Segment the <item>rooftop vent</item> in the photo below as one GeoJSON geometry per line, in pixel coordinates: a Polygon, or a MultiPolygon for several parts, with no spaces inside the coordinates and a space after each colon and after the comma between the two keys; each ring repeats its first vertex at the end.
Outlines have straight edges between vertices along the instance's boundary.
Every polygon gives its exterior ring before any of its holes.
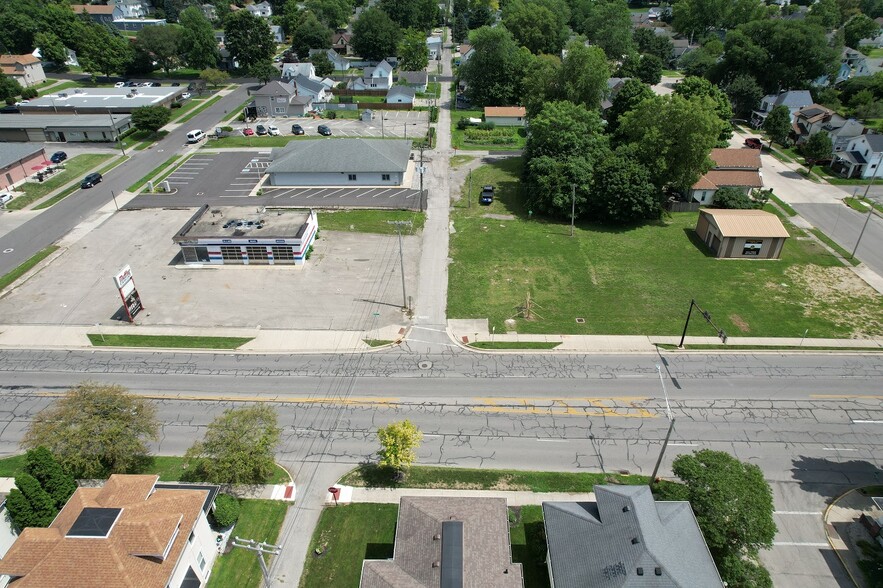
{"type": "Polygon", "coordinates": [[[637,538],[632,538],[631,540],[631,544],[634,545],[638,544],[639,543],[639,539],[637,538]]]}
{"type": "Polygon", "coordinates": [[[623,506],[622,508],[622,512],[628,512],[630,511],[630,507],[628,506],[623,506]]]}
{"type": "Polygon", "coordinates": [[[655,574],[656,576],[660,576],[662,575],[662,571],[660,567],[656,567],[655,570],[655,574]]]}
{"type": "Polygon", "coordinates": [[[432,568],[439,568],[440,566],[440,562],[438,561],[433,561],[432,564],[432,568]]]}
{"type": "Polygon", "coordinates": [[[433,540],[436,541],[440,540],[441,538],[441,534],[440,534],[436,533],[438,534],[433,535],[433,540]]]}
{"type": "Polygon", "coordinates": [[[643,576],[644,572],[642,567],[638,567],[636,570],[637,575],[639,576],[643,576]]]}

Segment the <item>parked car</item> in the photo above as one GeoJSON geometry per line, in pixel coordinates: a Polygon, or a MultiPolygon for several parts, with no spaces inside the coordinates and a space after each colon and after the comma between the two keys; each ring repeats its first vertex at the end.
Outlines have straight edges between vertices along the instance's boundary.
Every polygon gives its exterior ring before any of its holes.
{"type": "Polygon", "coordinates": [[[180,86],[180,82],[174,82],[170,84],[173,87],[178,87],[180,86]]]}
{"type": "Polygon", "coordinates": [[[291,130],[292,134],[297,135],[303,135],[306,133],[305,132],[302,126],[298,124],[293,124],[291,130]]]}
{"type": "Polygon", "coordinates": [[[491,185],[484,185],[482,189],[479,200],[480,204],[485,205],[489,205],[493,203],[494,197],[494,192],[495,188],[491,185]]]}
{"type": "Polygon", "coordinates": [[[0,193],[0,207],[5,207],[5,205],[13,199],[13,195],[9,193],[0,193]]]}
{"type": "Polygon", "coordinates": [[[183,100],[187,100],[190,99],[192,95],[188,92],[184,92],[181,96],[182,101],[183,100]]]}
{"type": "Polygon", "coordinates": [[[102,181],[102,176],[99,172],[94,172],[89,174],[85,177],[81,183],[81,188],[83,189],[90,188],[96,185],[102,181]]]}
{"type": "Polygon", "coordinates": [[[189,144],[193,144],[197,143],[204,138],[205,138],[205,134],[202,130],[198,129],[194,129],[187,133],[187,141],[189,144]]]}
{"type": "Polygon", "coordinates": [[[58,151],[53,154],[50,159],[51,162],[57,164],[62,162],[67,159],[67,154],[63,151],[58,151]]]}
{"type": "Polygon", "coordinates": [[[121,81],[114,84],[114,87],[117,88],[122,88],[126,86],[126,82],[125,81],[121,81]]]}
{"type": "Polygon", "coordinates": [[[242,130],[244,136],[250,136],[254,135],[254,131],[250,128],[246,128],[242,130]]]}
{"type": "Polygon", "coordinates": [[[317,129],[317,130],[320,135],[327,136],[331,136],[332,134],[331,128],[325,125],[319,125],[317,129]]]}
{"type": "Polygon", "coordinates": [[[257,135],[265,135],[268,133],[267,128],[263,125],[257,125],[256,128],[257,135]]]}
{"type": "Polygon", "coordinates": [[[276,136],[280,135],[280,132],[278,128],[274,125],[269,125],[267,129],[268,134],[272,136],[276,136]]]}
{"type": "Polygon", "coordinates": [[[754,149],[762,149],[762,142],[760,138],[746,138],[744,142],[745,146],[754,149]]]}

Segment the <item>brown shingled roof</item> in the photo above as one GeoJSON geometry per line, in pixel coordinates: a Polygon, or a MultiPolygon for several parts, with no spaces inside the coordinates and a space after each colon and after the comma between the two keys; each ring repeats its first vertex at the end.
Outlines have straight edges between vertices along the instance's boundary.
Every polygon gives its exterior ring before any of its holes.
{"type": "Polygon", "coordinates": [[[759,188],[763,187],[762,179],[759,173],[755,171],[719,170],[710,170],[704,177],[718,187],[746,187],[759,188]]]}
{"type": "Polygon", "coordinates": [[[715,148],[710,152],[710,157],[716,164],[716,169],[751,169],[756,170],[760,169],[761,165],[759,150],[747,148],[738,149],[720,148],[715,148]]]}
{"type": "Polygon", "coordinates": [[[484,107],[484,113],[485,117],[491,116],[492,117],[522,117],[526,116],[526,111],[525,107],[517,106],[507,106],[505,107],[484,107]]]}
{"type": "Polygon", "coordinates": [[[71,7],[75,13],[80,14],[85,10],[89,14],[103,14],[110,15],[113,13],[114,5],[98,5],[88,4],[84,5],[80,4],[76,5],[71,4],[71,7]]]}
{"type": "Polygon", "coordinates": [[[0,56],[0,65],[5,66],[20,64],[25,65],[40,63],[41,60],[30,54],[25,54],[21,55],[4,55],[0,56]]]}

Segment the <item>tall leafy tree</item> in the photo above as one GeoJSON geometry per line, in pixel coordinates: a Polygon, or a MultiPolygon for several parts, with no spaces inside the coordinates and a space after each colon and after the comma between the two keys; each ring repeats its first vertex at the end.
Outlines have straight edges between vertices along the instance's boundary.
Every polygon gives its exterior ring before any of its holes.
{"type": "Polygon", "coordinates": [[[850,18],[843,27],[844,33],[844,39],[846,46],[854,48],[859,46],[859,42],[863,39],[875,37],[880,33],[880,27],[874,20],[863,14],[858,14],[850,18]]]}
{"type": "Polygon", "coordinates": [[[614,224],[627,224],[649,219],[659,218],[662,212],[660,192],[651,182],[648,170],[640,164],[625,157],[614,155],[604,159],[596,166],[593,177],[593,187],[591,194],[593,207],[602,221],[614,224]]]}
{"type": "Polygon", "coordinates": [[[661,59],[663,63],[667,64],[672,59],[673,49],[673,42],[667,37],[655,34],[650,28],[636,28],[633,33],[633,38],[639,52],[643,54],[650,54],[655,55],[661,59]]]}
{"type": "Polygon", "coordinates": [[[842,21],[842,16],[839,5],[836,0],[820,0],[812,5],[806,18],[811,21],[818,24],[829,31],[839,26],[842,21]]]}
{"type": "Polygon", "coordinates": [[[577,41],[572,41],[567,47],[567,54],[562,63],[561,73],[562,77],[562,97],[577,104],[581,104],[590,109],[598,109],[607,91],[607,81],[610,76],[610,69],[604,52],[598,47],[588,47],[577,41]]]}
{"type": "Polygon", "coordinates": [[[179,45],[182,37],[182,27],[170,24],[165,26],[148,26],[139,31],[136,41],[137,45],[147,53],[164,71],[168,75],[170,71],[178,66],[180,51],[179,45]]]}
{"type": "Polygon", "coordinates": [[[22,473],[15,477],[16,492],[20,492],[23,501],[17,497],[9,505],[9,512],[15,526],[21,529],[28,527],[48,527],[58,513],[52,498],[40,485],[34,477],[26,473],[22,473]]]}
{"type": "Polygon", "coordinates": [[[41,446],[30,450],[26,454],[25,472],[33,476],[52,499],[57,511],[64,506],[77,487],[75,479],[65,472],[52,453],[45,447],[41,446]]]}
{"type": "Polygon", "coordinates": [[[168,123],[171,117],[171,112],[167,107],[157,105],[155,106],[144,106],[136,108],[132,112],[132,124],[136,129],[152,133],[156,133],[164,126],[168,123]]]}
{"type": "Polygon", "coordinates": [[[200,79],[214,88],[227,81],[230,77],[229,73],[215,68],[207,68],[200,72],[200,79]]]}
{"type": "Polygon", "coordinates": [[[686,190],[704,173],[712,166],[708,156],[720,133],[721,123],[715,112],[715,105],[709,97],[698,97],[688,100],[677,94],[666,96],[656,96],[643,101],[630,111],[620,116],[617,137],[620,145],[627,146],[636,160],[649,170],[652,182],[659,189],[671,186],[677,189],[686,190]]]}
{"type": "Polygon", "coordinates": [[[31,53],[35,44],[35,38],[40,29],[39,21],[32,18],[22,13],[8,10],[0,14],[0,39],[4,52],[18,54],[31,53]]]}
{"type": "Polygon", "coordinates": [[[636,78],[646,84],[654,85],[660,83],[663,66],[662,60],[658,56],[651,54],[630,54],[622,63],[617,73],[618,77],[627,77],[636,78]]]}
{"type": "Polygon", "coordinates": [[[482,106],[491,106],[510,105],[516,103],[522,93],[520,87],[531,58],[528,50],[517,46],[511,33],[504,27],[483,27],[469,33],[474,53],[466,63],[460,66],[459,77],[467,83],[466,93],[471,103],[482,106]]]}
{"type": "Polygon", "coordinates": [[[606,118],[608,122],[607,129],[608,133],[614,134],[618,128],[620,118],[624,114],[636,108],[641,102],[654,96],[652,89],[647,85],[636,79],[629,79],[623,85],[613,100],[611,106],[606,113],[606,118]]]}
{"type": "Polygon", "coordinates": [[[380,0],[378,7],[403,29],[410,28],[426,31],[430,30],[439,19],[439,8],[436,0],[380,0]]]}
{"type": "Polygon", "coordinates": [[[556,55],[539,55],[532,58],[527,68],[523,82],[523,95],[522,102],[526,109],[528,118],[531,118],[539,112],[547,102],[553,101],[559,98],[561,94],[561,61],[556,55]]]}
{"type": "Polygon", "coordinates": [[[763,90],[752,75],[743,74],[733,79],[727,86],[725,90],[733,106],[734,113],[743,120],[748,118],[763,96],[763,90]]]}
{"type": "Polygon", "coordinates": [[[774,141],[785,147],[791,131],[792,120],[790,111],[787,106],[780,105],[773,108],[764,121],[763,128],[770,136],[770,148],[774,141]]]}
{"type": "Polygon", "coordinates": [[[64,45],[58,36],[51,32],[38,32],[35,37],[35,43],[40,50],[42,60],[52,62],[58,66],[64,68],[67,57],[67,51],[64,45]]]}
{"type": "Polygon", "coordinates": [[[569,34],[566,17],[566,7],[563,2],[559,2],[562,6],[556,7],[554,1],[540,2],[533,0],[513,0],[506,4],[503,14],[503,24],[512,34],[518,44],[527,48],[534,54],[558,54],[562,49],[569,34]]]}
{"type": "Polygon", "coordinates": [[[627,5],[620,0],[599,0],[591,4],[583,24],[583,30],[590,41],[602,48],[607,57],[612,60],[618,60],[635,51],[635,45],[633,37],[630,16],[627,5]]]}
{"type": "Polygon", "coordinates": [[[187,451],[185,457],[187,462],[203,481],[225,484],[259,484],[267,482],[275,468],[275,450],[280,440],[281,430],[278,425],[276,411],[267,404],[237,409],[228,409],[208,425],[203,440],[196,443],[187,451]]]}
{"type": "Polygon", "coordinates": [[[416,460],[416,450],[422,441],[423,435],[419,428],[408,420],[392,423],[385,427],[379,428],[377,434],[381,447],[378,453],[380,458],[379,465],[400,472],[406,471],[416,460]]]}
{"type": "Polygon", "coordinates": [[[199,70],[216,66],[219,59],[218,45],[214,35],[212,24],[198,7],[190,6],[180,13],[179,20],[182,30],[179,42],[180,57],[188,67],[199,70]]]}
{"type": "Polygon", "coordinates": [[[672,25],[677,31],[690,38],[701,38],[709,32],[716,30],[725,30],[765,17],[764,5],[759,0],[680,0],[673,5],[673,18],[672,25]]]}
{"type": "Polygon", "coordinates": [[[400,70],[409,71],[419,71],[425,69],[428,64],[428,48],[425,35],[420,31],[413,29],[409,29],[404,32],[398,51],[399,61],[398,66],[400,70]]]}
{"type": "Polygon", "coordinates": [[[0,73],[0,99],[11,105],[15,101],[16,97],[20,95],[22,91],[22,88],[18,81],[7,75],[0,73]]]}
{"type": "Polygon", "coordinates": [[[149,454],[147,441],[158,439],[158,429],[154,405],[145,399],[128,394],[126,389],[117,385],[107,385],[85,382],[70,390],[62,397],[35,416],[22,442],[22,446],[27,449],[45,446],[54,454],[67,472],[76,477],[91,478],[104,477],[111,473],[128,473],[137,471],[149,454]]]}
{"type": "Polygon", "coordinates": [[[334,72],[334,65],[328,57],[326,53],[320,52],[312,55],[309,59],[311,63],[313,63],[316,74],[321,77],[331,76],[334,72]]]}
{"type": "Polygon", "coordinates": [[[253,15],[246,10],[240,10],[229,15],[225,22],[225,47],[242,68],[247,70],[251,67],[265,60],[272,59],[276,47],[268,24],[260,17],[253,15]]]}
{"type": "Polygon", "coordinates": [[[391,19],[384,11],[377,8],[372,8],[363,12],[354,24],[351,42],[355,53],[365,59],[379,61],[391,56],[396,53],[401,37],[401,30],[398,24],[391,19]]]}
{"type": "Polygon", "coordinates": [[[269,59],[258,63],[254,65],[248,70],[249,76],[256,78],[263,84],[267,84],[271,80],[279,77],[279,71],[269,59]]]}
{"type": "Polygon", "coordinates": [[[681,80],[674,88],[675,93],[688,99],[696,97],[706,97],[710,98],[715,107],[715,111],[721,123],[721,130],[717,141],[722,144],[726,143],[732,135],[732,126],[730,122],[733,117],[733,113],[729,99],[723,91],[705,78],[691,76],[681,80]]]}
{"type": "Polygon", "coordinates": [[[812,169],[818,162],[831,158],[833,151],[833,145],[829,134],[824,130],[812,135],[803,146],[802,150],[806,163],[808,169],[807,174],[811,173],[812,169]]]}
{"type": "Polygon", "coordinates": [[[83,35],[78,46],[78,59],[84,70],[94,73],[101,73],[107,76],[123,72],[133,57],[133,50],[130,42],[116,32],[98,23],[91,23],[81,29],[83,35]]]}
{"type": "Polygon", "coordinates": [[[305,4],[306,8],[316,15],[323,24],[331,29],[335,29],[343,25],[345,26],[348,22],[353,10],[352,3],[348,0],[306,0],[305,4]]]}
{"type": "Polygon", "coordinates": [[[300,59],[307,59],[310,49],[327,49],[331,47],[331,41],[332,31],[326,26],[311,12],[307,12],[301,22],[292,33],[292,50],[297,54],[300,59]]]}

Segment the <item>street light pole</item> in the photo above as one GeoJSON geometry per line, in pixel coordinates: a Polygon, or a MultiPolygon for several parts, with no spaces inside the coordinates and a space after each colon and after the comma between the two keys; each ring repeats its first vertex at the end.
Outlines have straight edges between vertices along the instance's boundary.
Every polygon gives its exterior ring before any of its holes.
{"type": "Polygon", "coordinates": [[[399,244],[400,260],[400,267],[402,280],[403,302],[403,310],[409,310],[407,300],[403,259],[403,246],[401,230],[402,226],[411,226],[411,221],[387,221],[387,223],[395,226],[397,231],[399,244]]]}
{"type": "Polygon", "coordinates": [[[570,237],[574,236],[575,209],[575,194],[576,184],[572,184],[572,205],[571,220],[571,224],[570,237]]]}
{"type": "Polygon", "coordinates": [[[656,367],[662,387],[666,405],[666,411],[670,424],[659,455],[654,468],[651,478],[651,485],[656,483],[658,471],[673,430],[675,421],[672,416],[670,405],[661,370],[661,366],[657,364],[656,367]]]}
{"type": "Polygon", "coordinates": [[[111,112],[108,112],[110,118],[111,124],[111,130],[112,136],[116,130],[117,140],[123,156],[127,156],[122,142],[121,135],[115,128],[115,123],[111,112]]]}
{"type": "Polygon", "coordinates": [[[854,248],[850,256],[850,260],[854,258],[868,223],[873,212],[873,207],[869,205],[869,210],[862,228],[854,248]]]}

